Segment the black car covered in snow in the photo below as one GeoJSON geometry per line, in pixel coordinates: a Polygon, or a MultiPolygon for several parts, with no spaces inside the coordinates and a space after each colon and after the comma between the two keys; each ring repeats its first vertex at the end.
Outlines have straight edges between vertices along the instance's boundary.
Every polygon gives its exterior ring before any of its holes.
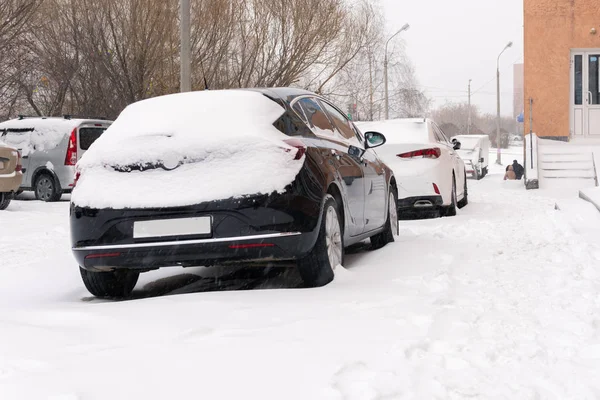
{"type": "Polygon", "coordinates": [[[344,248],[369,238],[374,248],[382,247],[398,234],[396,183],[392,172],[371,149],[384,144],[385,138],[377,132],[362,132],[331,102],[311,92],[288,88],[272,88],[193,92],[158,97],[138,102],[127,107],[108,130],[94,144],[77,165],[76,185],[71,199],[70,218],[72,249],[86,287],[92,294],[102,297],[123,297],[131,293],[140,273],[168,266],[207,266],[237,263],[265,265],[281,261],[294,261],[306,286],[323,286],[333,279],[335,267],[343,264],[344,248]]]}

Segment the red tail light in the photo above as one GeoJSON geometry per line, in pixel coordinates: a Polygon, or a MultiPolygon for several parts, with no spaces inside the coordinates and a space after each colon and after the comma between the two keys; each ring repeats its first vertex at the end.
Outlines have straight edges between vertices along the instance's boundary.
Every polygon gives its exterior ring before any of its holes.
{"type": "Polygon", "coordinates": [[[85,259],[92,259],[105,258],[109,258],[120,257],[121,255],[121,253],[103,253],[99,254],[91,254],[86,256],[85,259]]]}
{"type": "MultiPolygon", "coordinates": [[[[297,149],[297,151],[294,159],[299,160],[305,155],[306,151],[306,146],[301,140],[297,139],[289,139],[283,141],[288,145],[297,149]]],[[[284,150],[288,152],[292,150],[286,149],[284,150]]]]}
{"type": "Polygon", "coordinates": [[[441,155],[441,150],[438,148],[431,148],[427,149],[422,149],[404,153],[396,155],[399,157],[402,158],[413,158],[417,157],[428,158],[439,158],[441,155]]]}
{"type": "Polygon", "coordinates": [[[253,244],[252,244],[230,245],[229,248],[232,249],[242,249],[257,248],[274,247],[274,244],[270,243],[255,243],[253,244]]]}
{"type": "Polygon", "coordinates": [[[77,127],[71,133],[69,140],[69,142],[65,159],[65,166],[72,166],[76,165],[77,161],[77,127]]]}
{"type": "Polygon", "coordinates": [[[74,187],[76,186],[79,179],[81,175],[81,173],[80,171],[76,171],[73,183],[70,185],[68,185],[74,187]]]}
{"type": "Polygon", "coordinates": [[[434,183],[433,182],[433,187],[436,194],[440,195],[441,194],[439,189],[437,185],[434,183]]]}
{"type": "Polygon", "coordinates": [[[17,172],[21,172],[22,170],[22,160],[21,162],[22,157],[20,152],[18,150],[17,152],[17,164],[15,168],[16,173],[17,172]]]}

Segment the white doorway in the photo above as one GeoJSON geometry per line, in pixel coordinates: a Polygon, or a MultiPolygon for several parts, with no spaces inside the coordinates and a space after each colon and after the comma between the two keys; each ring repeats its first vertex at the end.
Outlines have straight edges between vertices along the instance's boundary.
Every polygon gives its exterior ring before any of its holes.
{"type": "Polygon", "coordinates": [[[600,49],[588,49],[584,50],[571,52],[571,95],[570,126],[571,136],[576,137],[600,137],[600,49]]]}

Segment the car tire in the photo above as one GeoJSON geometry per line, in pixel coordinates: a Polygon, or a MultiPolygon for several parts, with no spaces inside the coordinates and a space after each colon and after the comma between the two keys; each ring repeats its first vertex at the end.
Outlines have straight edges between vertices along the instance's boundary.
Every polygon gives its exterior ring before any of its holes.
{"type": "Polygon", "coordinates": [[[468,187],[467,183],[466,174],[465,175],[464,192],[464,196],[462,200],[460,200],[457,204],[458,208],[461,209],[468,205],[468,187]]]}
{"type": "Polygon", "coordinates": [[[399,235],[397,203],[397,195],[394,189],[391,186],[389,190],[388,213],[384,230],[380,233],[375,235],[370,238],[371,244],[371,248],[374,250],[382,248],[387,244],[395,241],[395,237],[399,235]]]}
{"type": "Polygon", "coordinates": [[[128,270],[121,270],[102,272],[93,272],[80,267],[80,273],[83,281],[88,291],[94,296],[104,298],[119,298],[128,297],[133,290],[139,277],[139,272],[128,270]]]}
{"type": "Polygon", "coordinates": [[[333,196],[327,195],[323,210],[318,237],[315,245],[309,254],[297,262],[298,270],[301,277],[306,287],[318,287],[325,286],[333,280],[335,267],[339,264],[343,264],[344,250],[342,220],[340,217],[339,206],[333,196]]]}
{"type": "Polygon", "coordinates": [[[0,210],[6,210],[9,205],[12,199],[12,195],[10,193],[6,193],[2,192],[1,194],[0,192],[0,210]]]}
{"type": "Polygon", "coordinates": [[[41,201],[48,202],[53,202],[57,201],[61,198],[62,194],[59,190],[56,183],[54,178],[48,173],[42,173],[36,177],[34,185],[34,190],[36,199],[41,201]]]}
{"type": "Polygon", "coordinates": [[[445,216],[447,217],[456,216],[457,214],[457,206],[456,185],[456,180],[454,175],[453,174],[452,179],[451,202],[450,206],[446,207],[445,212],[445,216]]]}

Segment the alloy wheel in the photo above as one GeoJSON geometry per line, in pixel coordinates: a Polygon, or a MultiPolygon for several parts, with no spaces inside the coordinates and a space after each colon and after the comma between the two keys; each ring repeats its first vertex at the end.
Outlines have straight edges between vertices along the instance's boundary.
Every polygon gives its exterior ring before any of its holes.
{"type": "Polygon", "coordinates": [[[341,230],[339,221],[336,210],[332,207],[329,207],[326,214],[325,228],[326,238],[327,253],[331,268],[334,269],[342,262],[342,243],[341,230]]]}
{"type": "Polygon", "coordinates": [[[398,218],[397,207],[394,194],[390,191],[389,206],[389,217],[392,234],[394,237],[399,236],[399,227],[398,218]]]}

